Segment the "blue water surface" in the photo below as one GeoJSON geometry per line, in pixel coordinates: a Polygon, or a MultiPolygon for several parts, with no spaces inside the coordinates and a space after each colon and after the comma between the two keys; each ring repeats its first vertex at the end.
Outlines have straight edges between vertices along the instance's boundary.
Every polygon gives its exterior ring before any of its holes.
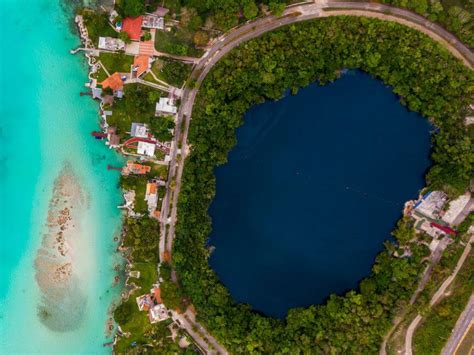
{"type": "Polygon", "coordinates": [[[79,91],[85,91],[84,83],[88,81],[86,64],[82,55],[71,55],[68,51],[80,44],[76,33],[71,32],[72,9],[62,5],[72,3],[60,0],[1,0],[0,14],[3,19],[0,31],[0,165],[0,354],[37,353],[110,353],[111,349],[102,345],[112,340],[112,334],[105,331],[112,302],[118,302],[123,283],[114,286],[115,266],[123,262],[116,250],[118,245],[114,238],[121,228],[121,212],[115,207],[123,201],[118,185],[119,173],[107,170],[107,164],[120,165],[123,161],[115,152],[90,136],[91,131],[98,129],[98,105],[87,96],[79,97],[79,91]],[[82,311],[81,321],[76,323],[73,331],[56,331],[45,326],[38,316],[38,308],[42,295],[36,282],[34,261],[41,243],[54,182],[66,164],[70,165],[87,201],[87,208],[79,222],[82,233],[74,242],[82,247],[74,250],[74,268],[81,277],[79,286],[88,299],[82,311]]]}
{"type": "Polygon", "coordinates": [[[404,202],[415,197],[424,184],[423,176],[430,164],[430,124],[417,113],[409,112],[383,83],[362,72],[350,71],[332,84],[322,87],[314,84],[302,90],[295,96],[288,96],[276,102],[269,102],[253,107],[245,116],[245,124],[237,130],[238,145],[230,152],[228,163],[216,169],[217,185],[216,197],[210,209],[213,225],[210,244],[216,247],[210,259],[210,264],[237,302],[248,303],[256,310],[275,317],[284,317],[290,308],[322,303],[332,293],[342,294],[349,289],[356,288],[361,279],[369,275],[375,257],[382,249],[402,211],[404,202]]]}

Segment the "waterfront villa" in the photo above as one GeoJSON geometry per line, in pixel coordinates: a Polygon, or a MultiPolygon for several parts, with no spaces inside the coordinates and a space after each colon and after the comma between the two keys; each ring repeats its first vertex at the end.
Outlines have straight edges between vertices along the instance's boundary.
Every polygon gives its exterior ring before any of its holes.
{"type": "Polygon", "coordinates": [[[159,99],[160,100],[156,103],[156,107],[155,112],[156,116],[165,115],[173,115],[177,113],[177,108],[172,98],[165,98],[163,97],[159,99]]]}
{"type": "Polygon", "coordinates": [[[468,192],[454,200],[449,202],[449,206],[446,211],[443,209],[448,201],[448,196],[444,193],[440,191],[431,191],[420,197],[418,201],[409,201],[406,205],[406,210],[405,214],[412,217],[415,222],[415,230],[423,232],[437,240],[445,236],[452,237],[457,235],[455,227],[463,221],[469,212],[470,208],[471,194],[468,192]]]}
{"type": "Polygon", "coordinates": [[[433,191],[429,192],[422,197],[421,200],[416,203],[413,208],[416,211],[430,218],[436,218],[440,217],[440,214],[444,205],[447,201],[447,195],[440,191],[433,191]]]}
{"type": "Polygon", "coordinates": [[[133,137],[144,138],[148,138],[148,131],[146,125],[141,123],[137,123],[133,122],[131,126],[131,128],[130,135],[133,137]]]}
{"type": "Polygon", "coordinates": [[[111,88],[114,92],[123,90],[124,82],[121,75],[119,74],[121,73],[115,72],[99,84],[103,85],[102,86],[102,89],[111,88]]]}
{"type": "Polygon", "coordinates": [[[125,43],[120,39],[109,37],[99,37],[99,39],[98,48],[112,51],[123,50],[125,49],[125,43]]]}
{"type": "Polygon", "coordinates": [[[136,298],[137,305],[140,311],[144,311],[148,312],[148,316],[149,320],[152,324],[162,321],[169,318],[169,314],[167,309],[163,303],[161,299],[161,291],[158,285],[154,285],[155,287],[150,290],[150,293],[142,295],[136,298]]]}
{"type": "Polygon", "coordinates": [[[151,171],[151,167],[149,166],[136,163],[132,160],[128,160],[126,164],[123,168],[122,171],[122,175],[126,176],[132,174],[139,175],[143,175],[148,173],[151,171]]]}
{"type": "Polygon", "coordinates": [[[153,307],[154,303],[150,294],[144,294],[144,295],[137,297],[136,300],[138,307],[140,311],[147,311],[151,309],[153,307]]]}

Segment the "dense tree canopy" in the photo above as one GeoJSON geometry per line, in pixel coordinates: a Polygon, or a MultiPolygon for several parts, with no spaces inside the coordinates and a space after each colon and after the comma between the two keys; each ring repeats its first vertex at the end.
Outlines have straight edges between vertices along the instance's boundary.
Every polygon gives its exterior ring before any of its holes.
{"type": "Polygon", "coordinates": [[[474,0],[460,0],[458,1],[444,0],[382,0],[382,2],[396,6],[410,9],[426,17],[430,20],[439,23],[455,34],[465,43],[472,48],[474,48],[474,0]]]}
{"type": "Polygon", "coordinates": [[[397,247],[391,245],[377,257],[370,276],[362,281],[358,291],[351,291],[343,296],[332,295],[325,304],[290,310],[286,319],[281,321],[252,312],[248,305],[236,304],[207,263],[208,253],[205,244],[211,229],[211,221],[207,212],[215,192],[214,167],[226,162],[228,152],[235,143],[235,128],[242,124],[242,116],[249,107],[269,99],[278,100],[288,88],[293,92],[316,81],[322,85],[338,78],[341,68],[359,68],[384,81],[400,98],[401,103],[431,119],[440,129],[434,137],[433,167],[427,177],[429,186],[444,188],[454,194],[462,193],[472,176],[474,160],[472,142],[463,123],[466,109],[474,94],[474,74],[443,48],[425,35],[399,24],[372,19],[351,17],[333,17],[288,26],[243,44],[220,61],[208,75],[199,92],[193,114],[189,136],[192,152],[186,162],[183,178],[183,187],[179,196],[178,219],[173,259],[183,289],[197,309],[199,319],[231,352],[288,353],[364,353],[377,352],[380,342],[390,325],[395,311],[406,304],[416,287],[418,276],[423,268],[420,261],[426,253],[423,246],[411,245],[412,225],[401,221],[395,234],[400,245],[409,244],[414,256],[407,258],[397,258],[390,252],[397,247]]]}
{"type": "Polygon", "coordinates": [[[141,0],[123,0],[121,8],[123,15],[126,17],[130,16],[131,17],[136,17],[144,13],[145,9],[145,2],[141,0]]]}
{"type": "MultiPolygon", "coordinates": [[[[292,1],[286,0],[210,0],[205,1],[199,0],[165,0],[165,6],[168,6],[173,12],[178,13],[181,9],[181,17],[183,17],[183,7],[184,9],[185,20],[187,19],[187,14],[191,11],[196,13],[200,19],[207,19],[208,23],[212,23],[215,28],[221,30],[227,30],[235,26],[241,21],[251,19],[255,17],[259,14],[259,6],[261,11],[266,8],[278,15],[282,12],[286,5],[292,1]]],[[[185,21],[186,25],[190,21],[185,21]]]]}

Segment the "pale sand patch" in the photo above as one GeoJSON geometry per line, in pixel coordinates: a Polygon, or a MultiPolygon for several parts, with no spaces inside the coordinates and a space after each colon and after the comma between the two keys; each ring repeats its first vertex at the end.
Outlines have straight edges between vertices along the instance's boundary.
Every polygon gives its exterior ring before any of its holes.
{"type": "Polygon", "coordinates": [[[52,330],[59,331],[68,331],[78,328],[84,315],[84,309],[87,304],[87,298],[81,287],[77,274],[77,266],[73,257],[73,240],[81,238],[80,222],[87,206],[82,190],[70,166],[66,164],[54,184],[53,191],[49,206],[48,216],[45,224],[41,247],[38,249],[35,261],[36,275],[36,280],[42,293],[42,298],[38,306],[38,315],[43,323],[52,330]]]}

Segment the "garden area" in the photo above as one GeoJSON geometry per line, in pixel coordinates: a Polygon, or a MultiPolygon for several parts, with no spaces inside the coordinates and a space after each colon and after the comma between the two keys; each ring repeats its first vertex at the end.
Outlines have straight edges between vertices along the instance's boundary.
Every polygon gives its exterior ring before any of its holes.
{"type": "Polygon", "coordinates": [[[146,189],[146,185],[149,178],[146,176],[121,176],[120,181],[120,185],[122,189],[127,190],[135,190],[135,202],[134,211],[141,214],[148,214],[148,208],[147,204],[145,200],[146,189]]]}
{"type": "Polygon", "coordinates": [[[168,58],[164,58],[160,59],[157,59],[153,64],[151,69],[155,76],[173,86],[177,87],[181,87],[186,81],[190,74],[192,70],[191,65],[178,61],[168,58]]]}
{"type": "Polygon", "coordinates": [[[122,139],[126,137],[128,132],[130,132],[132,122],[143,123],[150,124],[151,121],[156,119],[155,114],[155,106],[160,97],[166,95],[158,90],[139,84],[131,84],[124,86],[124,98],[116,100],[115,101],[112,108],[112,115],[107,118],[108,124],[117,127],[117,133],[122,139]]]}
{"type": "Polygon", "coordinates": [[[115,72],[126,73],[130,73],[132,64],[133,66],[134,57],[127,55],[124,53],[111,53],[101,52],[98,58],[102,63],[110,74],[112,74],[115,72]]]}
{"type": "Polygon", "coordinates": [[[95,10],[88,9],[86,8],[78,13],[83,16],[84,23],[88,31],[89,37],[92,41],[95,46],[98,46],[98,41],[99,37],[118,37],[118,33],[114,30],[108,22],[108,15],[106,12],[102,12],[95,10]]]}

